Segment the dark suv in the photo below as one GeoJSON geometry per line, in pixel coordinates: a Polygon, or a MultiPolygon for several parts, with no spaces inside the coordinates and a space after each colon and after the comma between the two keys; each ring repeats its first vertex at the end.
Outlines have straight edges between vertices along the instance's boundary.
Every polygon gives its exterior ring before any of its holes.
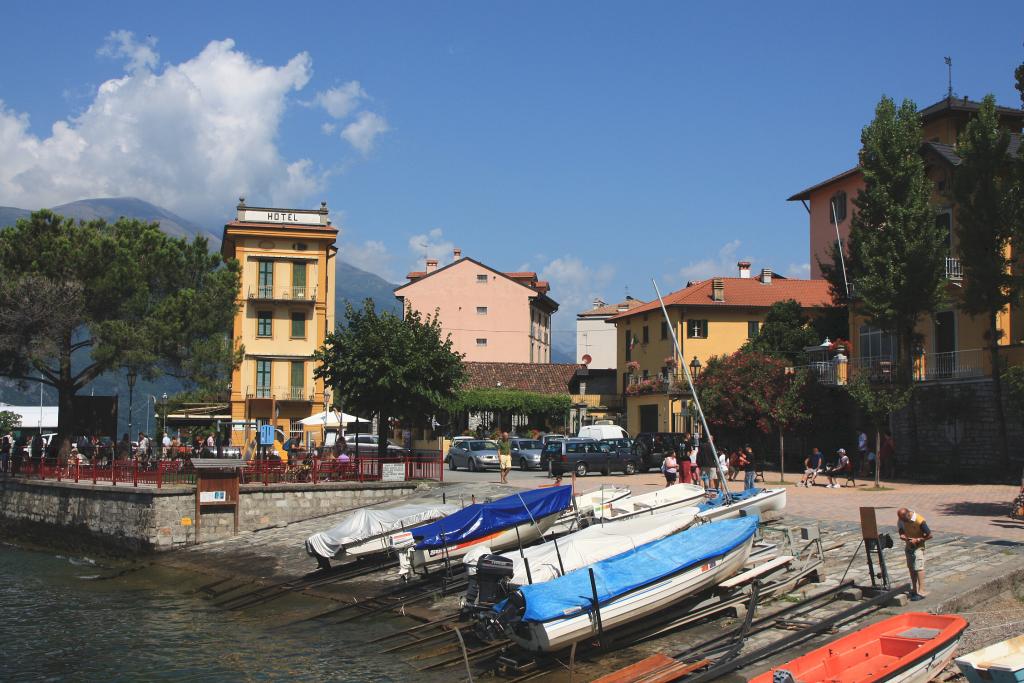
{"type": "Polygon", "coordinates": [[[605,475],[609,474],[613,471],[620,471],[626,474],[635,474],[639,468],[635,456],[630,453],[622,453],[608,444],[587,438],[570,438],[560,441],[555,441],[546,445],[541,455],[541,467],[548,470],[551,475],[558,476],[575,471],[577,476],[584,476],[591,471],[597,471],[605,475]]]}
{"type": "Polygon", "coordinates": [[[660,468],[662,460],[671,450],[676,449],[681,455],[686,451],[685,434],[679,433],[651,432],[642,432],[635,437],[632,448],[634,457],[638,463],[640,471],[648,471],[654,468],[660,468]]]}

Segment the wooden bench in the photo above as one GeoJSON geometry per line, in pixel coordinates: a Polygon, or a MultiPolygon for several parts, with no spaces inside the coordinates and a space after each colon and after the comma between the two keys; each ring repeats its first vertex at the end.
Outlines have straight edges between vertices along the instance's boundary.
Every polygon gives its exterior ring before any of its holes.
{"type": "Polygon", "coordinates": [[[740,573],[727,580],[720,583],[718,587],[723,590],[728,590],[749,583],[755,579],[770,573],[779,568],[790,564],[795,558],[789,555],[783,555],[749,570],[740,573]]]}

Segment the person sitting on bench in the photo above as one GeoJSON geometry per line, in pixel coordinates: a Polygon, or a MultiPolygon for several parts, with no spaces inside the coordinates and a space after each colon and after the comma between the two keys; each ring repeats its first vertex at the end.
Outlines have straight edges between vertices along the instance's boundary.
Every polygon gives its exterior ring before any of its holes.
{"type": "Polygon", "coordinates": [[[799,485],[807,487],[813,486],[816,476],[822,469],[824,458],[819,449],[816,446],[812,451],[811,455],[805,459],[805,469],[804,476],[799,485]]]}
{"type": "Polygon", "coordinates": [[[853,471],[852,464],[844,449],[840,448],[837,453],[838,459],[836,465],[827,471],[828,481],[827,488],[839,488],[841,487],[837,480],[841,476],[845,475],[848,481],[853,481],[853,471]]]}

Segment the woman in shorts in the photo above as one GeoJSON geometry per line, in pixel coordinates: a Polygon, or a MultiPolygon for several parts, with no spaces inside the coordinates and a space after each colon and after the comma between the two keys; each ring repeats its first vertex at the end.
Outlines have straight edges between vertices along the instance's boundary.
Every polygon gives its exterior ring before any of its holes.
{"type": "Polygon", "coordinates": [[[676,457],[675,450],[670,450],[663,460],[661,468],[666,480],[666,487],[673,485],[676,481],[678,474],[678,461],[676,457]]]}

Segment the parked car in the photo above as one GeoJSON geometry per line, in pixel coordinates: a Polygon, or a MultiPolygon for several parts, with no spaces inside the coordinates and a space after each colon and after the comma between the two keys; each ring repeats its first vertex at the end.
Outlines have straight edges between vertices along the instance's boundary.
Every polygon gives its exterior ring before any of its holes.
{"type": "Polygon", "coordinates": [[[561,434],[545,434],[540,439],[545,446],[552,441],[565,440],[567,437],[561,434]]]}
{"type": "Polygon", "coordinates": [[[588,472],[596,471],[606,475],[614,471],[620,471],[626,474],[635,474],[638,470],[638,462],[635,455],[630,452],[623,454],[609,445],[593,439],[573,437],[568,439],[552,442],[545,446],[542,453],[541,466],[555,476],[560,476],[568,472],[575,472],[577,476],[585,476],[588,472]]]}
{"type": "MultiPolygon", "coordinates": [[[[371,434],[346,434],[345,439],[348,446],[349,452],[355,452],[361,455],[375,456],[378,452],[378,436],[371,434]]],[[[392,441],[388,440],[386,448],[387,450],[387,455],[396,457],[408,455],[408,451],[406,449],[392,441]]]]}
{"type": "Polygon", "coordinates": [[[520,438],[515,438],[510,440],[511,448],[511,453],[513,465],[518,465],[521,470],[525,471],[531,469],[541,469],[541,456],[544,445],[540,440],[520,438]]]}
{"type": "Polygon", "coordinates": [[[602,442],[607,444],[621,456],[633,456],[633,451],[632,447],[633,441],[629,438],[608,438],[599,440],[602,442]]]}
{"type": "Polygon", "coordinates": [[[490,468],[495,469],[499,468],[498,444],[492,440],[472,439],[458,442],[451,447],[448,454],[449,468],[454,471],[464,466],[471,471],[478,471],[490,468]]]}
{"type": "Polygon", "coordinates": [[[632,448],[634,456],[639,464],[640,471],[648,471],[655,468],[660,468],[662,461],[669,451],[675,449],[682,453],[685,449],[685,435],[681,433],[653,432],[644,432],[637,435],[633,442],[632,448]]]}
{"type": "Polygon", "coordinates": [[[629,436],[625,429],[620,426],[612,424],[595,424],[581,427],[578,434],[579,438],[593,438],[599,440],[628,438],[629,436]]]}

